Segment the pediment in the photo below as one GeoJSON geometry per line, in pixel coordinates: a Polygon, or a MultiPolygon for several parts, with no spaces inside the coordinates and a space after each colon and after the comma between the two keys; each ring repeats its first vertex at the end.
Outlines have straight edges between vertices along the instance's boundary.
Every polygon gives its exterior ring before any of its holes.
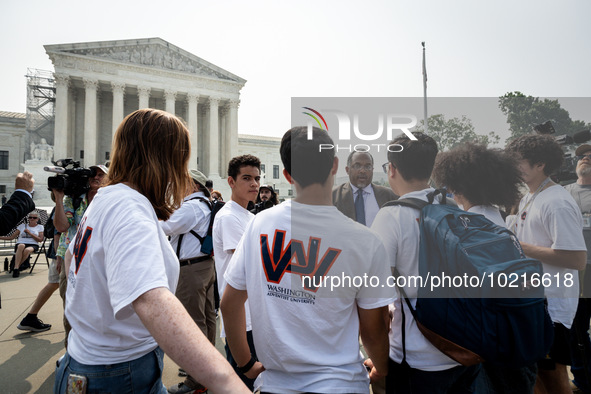
{"type": "Polygon", "coordinates": [[[134,64],[142,66],[175,71],[244,84],[245,80],[202,59],[159,38],[117,41],[109,41],[69,44],[48,45],[44,46],[48,53],[56,53],[71,54],[123,63],[134,64]]]}

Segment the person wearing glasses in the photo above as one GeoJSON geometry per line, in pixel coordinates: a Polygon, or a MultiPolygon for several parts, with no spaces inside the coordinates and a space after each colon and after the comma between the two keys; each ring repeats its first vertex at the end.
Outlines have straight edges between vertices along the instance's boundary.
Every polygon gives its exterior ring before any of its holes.
{"type": "Polygon", "coordinates": [[[374,167],[374,161],[372,155],[368,152],[357,152],[353,151],[348,157],[345,169],[349,177],[349,181],[335,187],[332,192],[333,203],[337,208],[340,211],[348,217],[360,223],[370,227],[378,211],[386,202],[397,199],[399,197],[389,188],[377,185],[372,183],[374,167]]]}
{"type": "Polygon", "coordinates": [[[20,224],[12,235],[0,237],[0,240],[12,240],[19,237],[15,246],[15,258],[14,256],[15,265],[12,274],[15,279],[20,276],[20,270],[19,268],[23,262],[27,260],[32,253],[38,251],[39,247],[39,242],[43,241],[44,236],[43,233],[44,228],[43,225],[39,224],[39,215],[37,211],[34,211],[29,214],[27,223],[20,224]]]}
{"type": "MultiPolygon", "coordinates": [[[[18,330],[40,332],[50,330],[53,325],[45,323],[37,317],[41,309],[59,287],[59,266],[56,259],[56,251],[61,234],[57,230],[53,224],[53,220],[55,213],[55,206],[50,214],[48,219],[45,224],[44,229],[44,233],[51,242],[45,254],[49,264],[48,271],[48,282],[39,292],[27,315],[21,321],[17,326],[18,330]]],[[[55,195],[51,191],[51,198],[55,203],[55,195]]]]}
{"type": "Polygon", "coordinates": [[[588,333],[591,316],[591,256],[589,252],[591,244],[591,145],[583,144],[576,149],[575,153],[577,160],[576,170],[577,182],[565,186],[566,190],[572,195],[583,216],[583,235],[587,249],[586,269],[580,272],[581,295],[571,331],[571,339],[570,343],[572,358],[571,372],[574,378],[572,383],[583,392],[589,392],[591,388],[589,378],[591,371],[591,341],[588,333]]]}

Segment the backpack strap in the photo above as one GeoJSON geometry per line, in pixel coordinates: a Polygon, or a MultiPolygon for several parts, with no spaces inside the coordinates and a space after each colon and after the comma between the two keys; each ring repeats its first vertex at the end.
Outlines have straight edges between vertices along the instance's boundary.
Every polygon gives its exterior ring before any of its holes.
{"type": "MultiPolygon", "coordinates": [[[[407,198],[390,201],[383,205],[382,207],[393,206],[402,206],[416,209],[420,211],[425,207],[433,203],[435,195],[433,192],[428,194],[429,202],[416,198],[407,198]]],[[[406,331],[405,327],[406,319],[404,309],[404,305],[401,305],[401,311],[402,317],[401,321],[402,325],[401,330],[402,338],[403,358],[401,364],[406,367],[408,364],[406,360],[406,331]]],[[[411,303],[402,287],[396,286],[399,290],[413,316],[416,321],[416,312],[412,307],[411,303]]],[[[397,278],[400,274],[395,266],[392,271],[397,278]]]]}
{"type": "MultiPolygon", "coordinates": [[[[211,212],[212,208],[213,210],[212,206],[211,201],[202,197],[195,197],[190,200],[192,200],[197,199],[207,204],[211,212]]],[[[189,199],[188,201],[190,201],[189,199]]]]}
{"type": "Polygon", "coordinates": [[[405,199],[401,199],[390,201],[383,205],[382,207],[393,206],[403,206],[413,208],[419,210],[430,204],[430,203],[417,198],[403,198],[405,199]]]}
{"type": "Polygon", "coordinates": [[[413,208],[419,210],[430,204],[433,204],[436,196],[440,194],[442,196],[439,204],[443,205],[447,205],[458,206],[453,200],[447,200],[447,192],[446,188],[440,188],[442,189],[437,189],[427,194],[427,201],[412,197],[389,201],[381,207],[394,206],[403,206],[413,208]]]}
{"type": "MultiPolygon", "coordinates": [[[[401,321],[402,325],[401,329],[402,339],[403,357],[401,365],[408,366],[406,359],[406,345],[405,336],[406,332],[405,327],[405,323],[406,317],[405,319],[404,305],[401,305],[401,311],[402,317],[401,321]]],[[[408,307],[416,322],[416,312],[413,308],[403,288],[397,286],[408,307]]],[[[397,278],[400,274],[395,266],[392,271],[397,278]]]]}
{"type": "Polygon", "coordinates": [[[180,234],[179,237],[177,244],[176,253],[178,259],[180,259],[180,250],[182,241],[185,234],[180,234]]]}
{"type": "MultiPolygon", "coordinates": [[[[180,258],[180,250],[182,241],[185,234],[180,234],[179,237],[177,245],[176,252],[177,258],[181,259],[180,258]]],[[[212,206],[210,201],[202,197],[197,196],[199,197],[195,197],[188,200],[186,201],[189,201],[197,199],[207,204],[211,212],[212,206]]],[[[190,229],[189,233],[196,237],[200,242],[202,245],[204,238],[204,237],[199,236],[195,231],[191,230],[190,229]]]]}

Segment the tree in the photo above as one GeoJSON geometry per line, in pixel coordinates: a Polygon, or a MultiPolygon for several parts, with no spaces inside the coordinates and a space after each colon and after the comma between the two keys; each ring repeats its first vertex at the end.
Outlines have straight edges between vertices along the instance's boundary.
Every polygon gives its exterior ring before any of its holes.
{"type": "MultiPolygon", "coordinates": [[[[500,141],[500,137],[493,132],[488,133],[488,135],[480,135],[476,133],[471,120],[464,115],[460,118],[455,117],[447,120],[442,114],[433,115],[428,118],[428,133],[438,144],[440,151],[448,150],[460,144],[468,142],[478,143],[486,145],[491,144],[495,144],[500,141]]],[[[419,125],[415,127],[415,131],[424,132],[424,122],[422,119],[419,125]]]]}
{"type": "Polygon", "coordinates": [[[530,96],[525,96],[522,92],[510,92],[499,98],[499,107],[503,113],[507,116],[507,122],[510,126],[511,135],[510,139],[516,138],[522,135],[534,133],[533,127],[549,120],[553,125],[557,135],[567,134],[571,135],[587,127],[583,121],[573,121],[568,112],[562,108],[558,100],[542,99],[530,96]]]}

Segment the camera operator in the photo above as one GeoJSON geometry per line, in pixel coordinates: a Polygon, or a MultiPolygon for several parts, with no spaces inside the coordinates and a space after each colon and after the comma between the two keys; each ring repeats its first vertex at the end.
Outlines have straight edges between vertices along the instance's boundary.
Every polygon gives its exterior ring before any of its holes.
{"type": "MultiPolygon", "coordinates": [[[[56,198],[56,207],[54,220],[54,224],[57,230],[62,233],[56,255],[57,255],[60,278],[59,290],[65,306],[65,298],[67,282],[64,266],[64,257],[70,243],[73,239],[76,233],[79,224],[88,206],[92,201],[102,183],[103,178],[108,172],[107,168],[103,165],[97,165],[89,167],[96,170],[96,175],[88,180],[89,188],[87,192],[75,198],[65,195],[63,190],[52,189],[56,198]]],[[[67,349],[68,334],[71,328],[67,320],[64,315],[65,340],[64,343],[67,349]]]]}
{"type": "Polygon", "coordinates": [[[280,203],[279,202],[275,191],[273,187],[269,185],[263,185],[259,187],[259,192],[253,209],[249,210],[255,215],[264,210],[272,207],[280,203]]]}

